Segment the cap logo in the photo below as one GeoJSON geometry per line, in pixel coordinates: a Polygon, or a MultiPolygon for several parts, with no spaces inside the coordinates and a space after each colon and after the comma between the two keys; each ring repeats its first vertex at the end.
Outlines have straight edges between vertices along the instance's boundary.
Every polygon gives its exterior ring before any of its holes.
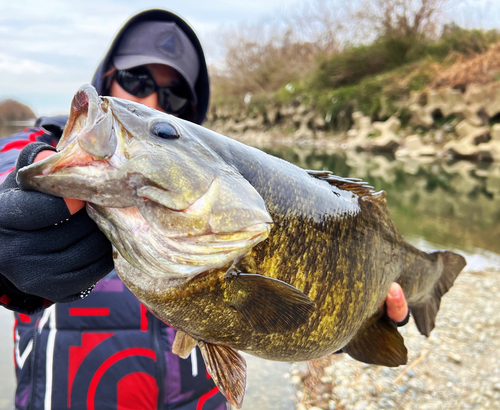
{"type": "Polygon", "coordinates": [[[172,35],[158,45],[167,52],[176,54],[176,39],[174,35],[172,35]]]}
{"type": "Polygon", "coordinates": [[[182,57],[184,51],[182,42],[174,32],[170,31],[161,33],[157,36],[156,47],[159,52],[167,57],[171,59],[178,59],[182,57]]]}

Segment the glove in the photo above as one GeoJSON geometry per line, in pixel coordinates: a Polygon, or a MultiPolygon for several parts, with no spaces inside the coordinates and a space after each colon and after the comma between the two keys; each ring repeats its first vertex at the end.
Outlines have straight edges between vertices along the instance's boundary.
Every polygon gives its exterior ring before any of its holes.
{"type": "Polygon", "coordinates": [[[16,176],[19,169],[32,163],[37,154],[44,150],[55,150],[51,146],[39,142],[26,145],[19,155],[16,168],[0,186],[0,297],[2,292],[7,296],[9,308],[20,311],[24,310],[33,311],[33,305],[37,309],[47,305],[46,299],[53,302],[70,302],[81,298],[99,280],[113,269],[112,251],[111,244],[83,208],[72,216],[63,199],[32,190],[25,190],[16,183],[16,176]],[[31,307],[25,308],[22,303],[28,303],[31,307]]]}

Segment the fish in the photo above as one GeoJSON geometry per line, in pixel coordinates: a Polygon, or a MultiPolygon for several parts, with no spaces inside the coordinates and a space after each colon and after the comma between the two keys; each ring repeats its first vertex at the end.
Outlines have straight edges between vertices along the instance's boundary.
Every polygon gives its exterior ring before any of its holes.
{"type": "Polygon", "coordinates": [[[76,93],[71,104],[70,116],[54,155],[19,170],[17,177],[20,186],[53,195],[86,201],[86,211],[112,243],[115,268],[122,281],[153,314],[177,330],[173,351],[181,357],[187,357],[196,345],[200,349],[208,371],[218,388],[235,407],[241,408],[246,386],[246,364],[241,352],[273,361],[304,361],[326,356],[341,350],[360,362],[392,367],[407,364],[407,349],[395,323],[385,313],[384,301],[391,283],[396,281],[403,288],[411,313],[420,332],[427,337],[434,327],[442,296],[447,292],[466,263],[462,256],[445,250],[422,252],[406,242],[390,218],[384,191],[377,192],[362,180],[337,176],[326,170],[306,170],[205,128],[136,103],[116,98],[99,96],[92,86],[84,85],[76,93]]]}

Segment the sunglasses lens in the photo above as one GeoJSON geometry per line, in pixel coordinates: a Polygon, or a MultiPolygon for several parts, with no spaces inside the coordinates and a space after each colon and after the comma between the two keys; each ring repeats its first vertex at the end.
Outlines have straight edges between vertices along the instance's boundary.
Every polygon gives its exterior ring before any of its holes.
{"type": "Polygon", "coordinates": [[[158,93],[159,103],[162,108],[168,113],[180,115],[184,110],[188,104],[189,98],[186,92],[179,90],[171,88],[167,87],[161,87],[158,93]]]}
{"type": "Polygon", "coordinates": [[[144,71],[134,70],[118,70],[116,76],[117,82],[126,92],[140,98],[146,97],[155,91],[156,85],[154,81],[148,73],[144,71]]]}

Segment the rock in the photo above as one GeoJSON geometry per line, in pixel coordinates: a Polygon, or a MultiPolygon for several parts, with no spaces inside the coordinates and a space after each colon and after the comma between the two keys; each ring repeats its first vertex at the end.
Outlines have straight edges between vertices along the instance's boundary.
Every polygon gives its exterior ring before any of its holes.
{"type": "Polygon", "coordinates": [[[322,129],[324,128],[326,124],[325,120],[322,115],[316,114],[315,114],[312,122],[314,130],[315,129],[322,129]]]}
{"type": "Polygon", "coordinates": [[[335,373],[335,367],[333,366],[329,366],[324,368],[324,374],[328,376],[333,376],[335,373]]]}
{"type": "Polygon", "coordinates": [[[400,121],[392,116],[384,123],[379,122],[375,122],[373,125],[376,130],[380,132],[380,136],[374,138],[370,141],[369,148],[371,151],[393,153],[396,151],[400,144],[400,138],[396,133],[400,127],[400,121]]]}
{"type": "Polygon", "coordinates": [[[462,363],[462,359],[459,355],[452,352],[449,352],[447,356],[448,359],[453,362],[457,364],[461,364],[462,363]]]}
{"type": "Polygon", "coordinates": [[[354,407],[354,410],[366,410],[368,407],[370,403],[368,401],[364,400],[361,400],[363,401],[359,401],[354,407]]]}
{"type": "Polygon", "coordinates": [[[409,110],[412,115],[410,122],[411,125],[428,129],[432,127],[434,121],[431,115],[420,105],[415,103],[409,106],[409,110]]]}
{"type": "Polygon", "coordinates": [[[450,153],[453,157],[458,158],[463,157],[467,158],[479,156],[478,142],[490,132],[489,127],[478,127],[472,124],[467,120],[462,120],[456,127],[456,131],[459,137],[459,140],[454,140],[447,143],[443,148],[446,151],[450,153]]]}
{"type": "Polygon", "coordinates": [[[267,119],[270,125],[275,125],[277,122],[280,116],[280,114],[279,109],[275,108],[268,108],[266,112],[267,119]]]}
{"type": "Polygon", "coordinates": [[[427,103],[423,106],[413,98],[414,102],[409,105],[409,109],[412,114],[411,123],[413,125],[429,129],[434,125],[434,121],[433,114],[439,111],[445,118],[454,115],[461,120],[467,119],[471,124],[479,126],[483,123],[478,113],[484,106],[486,98],[486,93],[485,89],[479,87],[469,86],[466,96],[458,90],[448,88],[440,90],[430,90],[427,94],[427,103]]]}
{"type": "Polygon", "coordinates": [[[478,127],[466,120],[462,120],[455,128],[459,138],[462,139],[469,138],[473,143],[478,138],[483,136],[490,131],[488,127],[478,127]]]}
{"type": "Polygon", "coordinates": [[[294,138],[299,139],[312,139],[314,136],[314,132],[308,127],[307,123],[303,122],[298,130],[294,132],[294,138]]]}
{"type": "Polygon", "coordinates": [[[417,378],[411,378],[408,382],[409,387],[414,390],[418,392],[423,392],[427,390],[425,384],[421,379],[417,378]]]}
{"type": "Polygon", "coordinates": [[[359,112],[355,112],[353,115],[354,124],[352,129],[347,132],[349,138],[346,144],[347,149],[363,149],[367,144],[367,140],[369,135],[374,134],[375,131],[372,125],[370,117],[366,116],[359,112]]]}
{"type": "Polygon", "coordinates": [[[396,134],[399,130],[401,125],[400,120],[393,116],[384,122],[374,122],[372,125],[370,118],[362,115],[361,113],[353,113],[354,125],[352,129],[348,131],[348,140],[346,145],[348,149],[369,150],[380,152],[394,152],[399,145],[399,136],[396,134]]]}
{"type": "Polygon", "coordinates": [[[436,155],[437,151],[433,146],[425,145],[423,144],[419,135],[414,134],[408,137],[404,141],[404,145],[398,149],[395,153],[396,157],[413,157],[428,156],[432,156],[436,155]]]}
{"type": "MultiPolygon", "coordinates": [[[[358,111],[357,111],[352,114],[352,118],[354,123],[353,125],[353,129],[358,130],[359,130],[364,127],[361,126],[361,120],[362,118],[366,118],[368,117],[364,117],[362,113],[358,111]]],[[[371,125],[371,120],[370,123],[371,125]]]]}
{"type": "Polygon", "coordinates": [[[493,117],[499,113],[500,113],[500,87],[496,87],[493,93],[493,97],[491,101],[488,102],[485,106],[485,111],[489,118],[493,117]]]}
{"type": "Polygon", "coordinates": [[[492,139],[488,142],[484,143],[480,143],[477,148],[478,150],[478,155],[480,159],[492,160],[496,161],[500,160],[500,124],[494,124],[491,129],[490,135],[492,139]]]}

